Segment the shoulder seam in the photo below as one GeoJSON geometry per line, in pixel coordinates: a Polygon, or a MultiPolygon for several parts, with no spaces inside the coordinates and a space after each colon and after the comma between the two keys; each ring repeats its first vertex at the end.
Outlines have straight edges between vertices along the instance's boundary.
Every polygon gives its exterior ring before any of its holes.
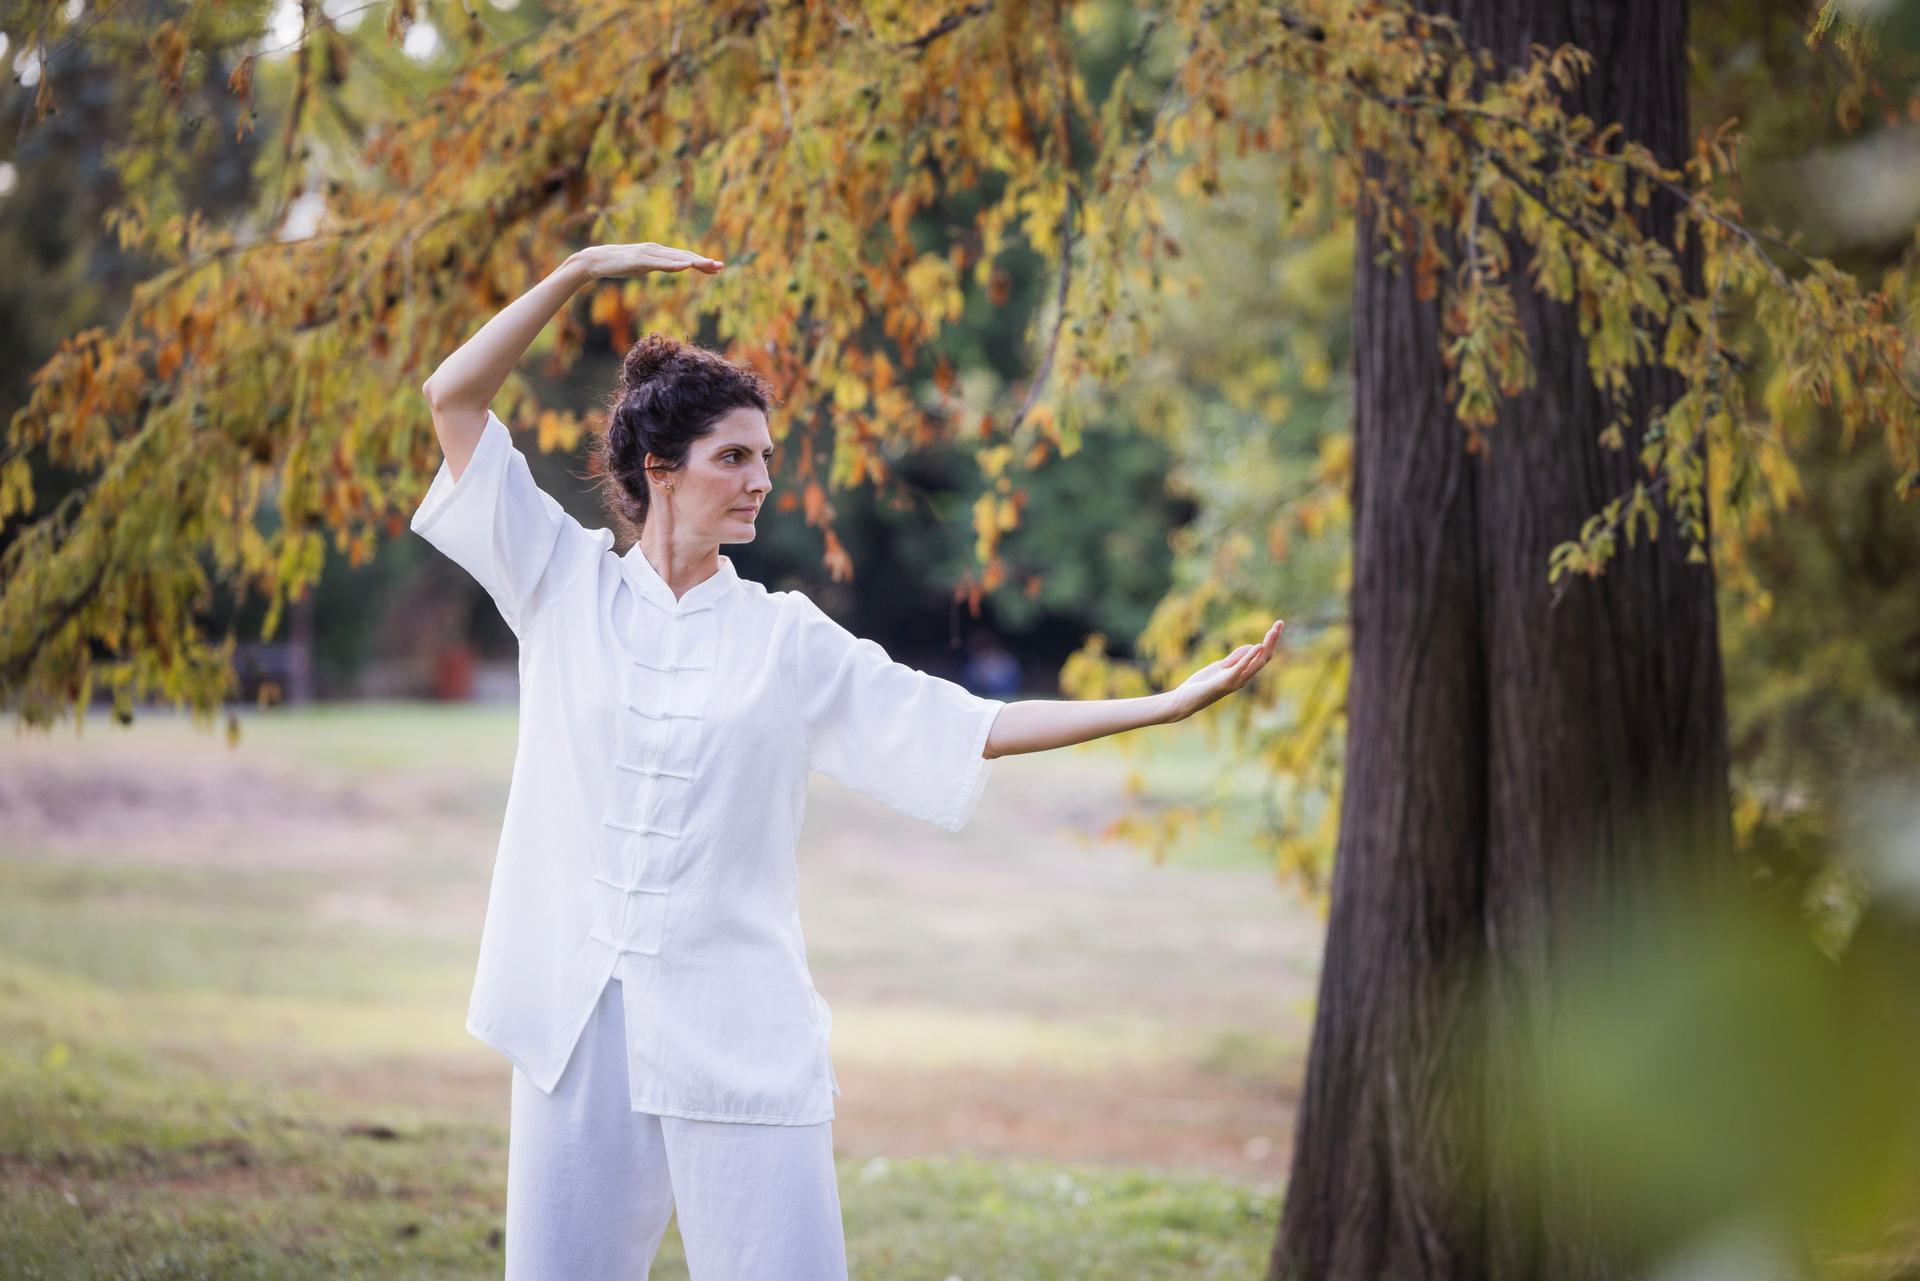
{"type": "MultiPolygon", "coordinates": [[[[554,589],[546,594],[540,606],[527,616],[524,627],[529,633],[554,601],[564,596],[577,577],[600,564],[601,559],[612,544],[611,531],[603,527],[589,528],[574,522],[576,526],[592,536],[595,541],[604,541],[605,545],[600,548],[600,556],[583,557],[584,564],[576,568],[563,579],[558,580],[554,589]]],[[[565,522],[572,518],[564,514],[561,536],[565,535],[565,522]]]]}

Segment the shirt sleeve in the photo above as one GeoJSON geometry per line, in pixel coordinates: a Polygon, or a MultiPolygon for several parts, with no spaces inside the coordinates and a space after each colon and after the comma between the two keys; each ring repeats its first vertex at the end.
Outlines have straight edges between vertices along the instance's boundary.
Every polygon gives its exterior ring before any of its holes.
{"type": "Polygon", "coordinates": [[[992,761],[982,755],[993,722],[1005,701],[975,695],[961,685],[892,660],[877,642],[854,636],[801,593],[793,593],[800,605],[795,637],[799,648],[798,691],[810,767],[900,812],[950,831],[959,831],[971,817],[991,770],[992,761]]]}
{"type": "Polygon", "coordinates": [[[489,408],[486,423],[474,453],[456,482],[444,457],[409,527],[462,567],[486,589],[516,637],[549,590],[563,534],[582,529],[558,502],[537,486],[525,457],[513,444],[506,425],[489,408]]]}

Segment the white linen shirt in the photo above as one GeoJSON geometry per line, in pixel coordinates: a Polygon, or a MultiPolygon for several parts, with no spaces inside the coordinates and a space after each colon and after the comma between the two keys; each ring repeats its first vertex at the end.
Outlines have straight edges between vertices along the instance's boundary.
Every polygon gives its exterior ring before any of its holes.
{"type": "Polygon", "coordinates": [[[633,1110],[718,1121],[807,1124],[833,1119],[837,1086],[828,1052],[831,1011],[812,984],[797,908],[795,851],[810,769],[950,832],[968,822],[992,767],[982,751],[1002,702],[891,660],[878,643],[852,635],[801,592],[773,592],[738,575],[730,559],[677,599],[637,547],[617,556],[611,530],[585,528],[538,486],[504,424],[490,411],[475,453],[456,483],[444,459],[409,526],[482,583],[520,643],[517,746],[466,1026],[551,1094],[608,979],[622,979],[633,1110]]]}

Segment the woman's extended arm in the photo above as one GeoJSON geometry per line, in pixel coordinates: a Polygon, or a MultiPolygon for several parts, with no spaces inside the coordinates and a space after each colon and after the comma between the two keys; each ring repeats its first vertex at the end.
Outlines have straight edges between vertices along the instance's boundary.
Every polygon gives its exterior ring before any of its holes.
{"type": "Polygon", "coordinates": [[[484,326],[440,364],[421,387],[432,408],[435,427],[454,480],[463,472],[485,428],[487,410],[511,370],[543,328],[581,285],[597,277],[636,275],[651,271],[681,271],[693,266],[709,275],[718,272],[724,264],[694,252],[648,243],[593,246],[575,252],[545,278],[486,322],[484,326]]]}
{"type": "Polygon", "coordinates": [[[1026,700],[1008,703],[996,716],[982,755],[990,758],[1051,749],[1145,726],[1179,721],[1246,684],[1271,658],[1285,623],[1276,619],[1261,643],[1244,645],[1194,673],[1178,687],[1152,695],[1129,698],[1092,700],[1026,700]]]}

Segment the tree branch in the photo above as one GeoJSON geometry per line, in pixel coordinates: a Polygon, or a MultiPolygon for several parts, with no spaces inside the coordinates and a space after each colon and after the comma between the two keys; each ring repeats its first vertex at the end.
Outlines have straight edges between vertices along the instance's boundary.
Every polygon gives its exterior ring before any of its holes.
{"type": "Polygon", "coordinates": [[[992,7],[992,0],[975,0],[977,1],[944,17],[932,27],[918,36],[891,46],[901,52],[919,52],[973,18],[985,13],[992,7]]]}

